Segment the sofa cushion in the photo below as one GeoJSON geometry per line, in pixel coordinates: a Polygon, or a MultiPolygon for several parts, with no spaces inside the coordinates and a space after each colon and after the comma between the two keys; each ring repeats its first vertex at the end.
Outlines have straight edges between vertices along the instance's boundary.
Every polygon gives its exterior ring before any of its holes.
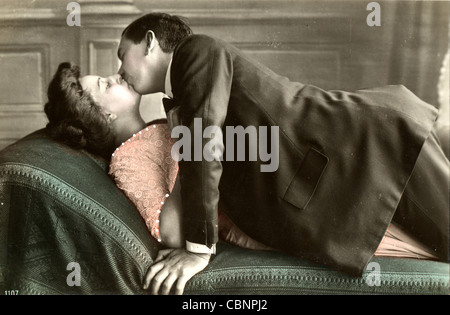
{"type": "Polygon", "coordinates": [[[217,247],[218,255],[203,272],[190,281],[186,289],[190,294],[300,294],[415,294],[449,294],[449,264],[439,262],[413,259],[378,257],[374,257],[369,263],[362,277],[349,276],[336,271],[283,254],[271,252],[245,250],[225,243],[219,243],[217,247]]]}
{"type": "MultiPolygon", "coordinates": [[[[137,210],[107,175],[107,165],[105,161],[81,151],[76,151],[49,138],[44,130],[39,130],[0,151],[0,290],[18,290],[20,294],[148,294],[141,287],[144,276],[157,253],[159,244],[152,238],[137,210]],[[76,282],[79,270],[80,282],[76,282]]],[[[189,281],[185,290],[185,294],[448,294],[449,276],[449,264],[436,262],[394,258],[373,258],[362,278],[352,277],[281,253],[247,250],[219,242],[216,256],[207,268],[189,281]]]]}

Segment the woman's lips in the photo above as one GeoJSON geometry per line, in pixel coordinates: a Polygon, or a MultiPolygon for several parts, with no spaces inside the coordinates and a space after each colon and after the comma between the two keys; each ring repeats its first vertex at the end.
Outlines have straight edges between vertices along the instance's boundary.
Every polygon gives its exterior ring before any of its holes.
{"type": "Polygon", "coordinates": [[[132,87],[132,85],[127,82],[127,81],[122,78],[122,80],[121,84],[126,83],[124,84],[128,87],[127,88],[131,89],[132,87]]]}

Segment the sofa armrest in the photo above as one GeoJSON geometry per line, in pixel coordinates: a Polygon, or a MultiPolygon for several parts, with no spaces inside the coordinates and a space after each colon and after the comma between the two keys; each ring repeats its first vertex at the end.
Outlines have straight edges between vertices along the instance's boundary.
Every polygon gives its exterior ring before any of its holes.
{"type": "Polygon", "coordinates": [[[146,293],[141,290],[142,280],[158,249],[158,244],[153,240],[137,210],[114,184],[106,173],[106,162],[80,151],[76,151],[47,137],[43,129],[4,149],[0,154],[0,230],[2,234],[0,241],[1,254],[0,259],[0,285],[9,290],[18,290],[23,294],[91,294],[95,293],[130,294],[146,293]],[[81,285],[71,280],[77,280],[77,275],[70,273],[78,269],[69,263],[78,263],[81,285]]]}

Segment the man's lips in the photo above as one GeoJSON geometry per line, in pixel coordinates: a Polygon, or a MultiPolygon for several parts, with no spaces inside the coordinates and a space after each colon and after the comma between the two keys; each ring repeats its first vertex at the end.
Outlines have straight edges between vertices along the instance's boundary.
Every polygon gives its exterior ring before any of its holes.
{"type": "Polygon", "coordinates": [[[127,81],[128,88],[134,92],[136,92],[133,85],[128,83],[127,81]]]}
{"type": "Polygon", "coordinates": [[[123,85],[125,84],[126,87],[130,89],[131,87],[132,89],[132,85],[126,81],[126,80],[122,78],[120,84],[123,85]]]}
{"type": "Polygon", "coordinates": [[[133,84],[128,83],[126,80],[123,80],[125,83],[128,89],[135,93],[137,93],[134,88],[133,84]]]}
{"type": "Polygon", "coordinates": [[[121,76],[120,75],[119,79],[118,79],[120,84],[123,85],[125,84],[126,87],[133,92],[138,94],[134,88],[134,85],[133,84],[128,82],[128,80],[124,78],[121,76]]]}

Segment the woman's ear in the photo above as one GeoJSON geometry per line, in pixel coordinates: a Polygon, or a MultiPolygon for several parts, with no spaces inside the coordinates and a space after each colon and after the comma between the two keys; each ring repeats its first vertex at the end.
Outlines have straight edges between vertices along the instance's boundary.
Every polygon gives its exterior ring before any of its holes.
{"type": "Polygon", "coordinates": [[[117,115],[112,113],[108,113],[106,114],[107,122],[110,123],[117,119],[117,115]]]}

